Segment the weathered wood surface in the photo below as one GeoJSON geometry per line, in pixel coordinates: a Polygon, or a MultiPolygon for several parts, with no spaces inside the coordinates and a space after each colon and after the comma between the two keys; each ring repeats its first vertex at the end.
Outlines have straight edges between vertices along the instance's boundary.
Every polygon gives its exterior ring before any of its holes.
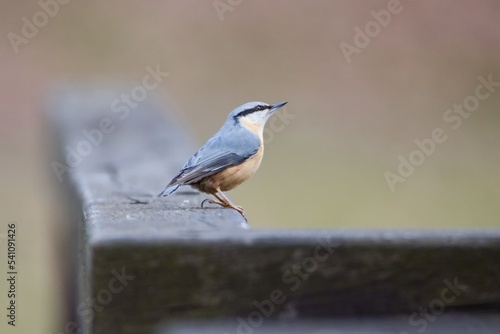
{"type": "MultiPolygon", "coordinates": [[[[117,126],[115,131],[105,135],[103,140],[63,181],[78,207],[68,223],[79,225],[78,265],[79,295],[76,307],[83,328],[90,333],[151,333],[161,322],[188,319],[230,318],[236,326],[238,317],[248,322],[259,314],[266,319],[288,319],[399,315],[407,319],[416,311],[415,322],[424,317],[419,312],[451,312],[476,319],[484,319],[500,310],[500,234],[497,230],[480,231],[324,230],[247,230],[241,216],[232,210],[215,208],[200,209],[199,204],[206,197],[189,189],[147,204],[135,203],[131,198],[147,202],[150,196],[159,193],[164,185],[193,152],[191,141],[176,122],[152,104],[142,102],[125,120],[114,120],[110,110],[114,94],[79,94],[61,95],[51,109],[52,122],[57,133],[59,151],[64,153],[67,146],[75,147],[82,139],[81,130],[94,127],[105,117],[111,117],[117,126]],[[77,307],[91,303],[93,312],[77,307]]],[[[491,329],[491,323],[472,319],[469,324],[478,328],[491,329]]]]}
{"type": "Polygon", "coordinates": [[[500,325],[500,315],[491,313],[475,315],[470,313],[456,312],[449,312],[437,316],[431,321],[423,322],[413,325],[409,322],[408,316],[398,315],[371,317],[364,316],[358,317],[348,317],[325,320],[313,320],[279,321],[267,320],[257,327],[245,327],[233,321],[190,321],[167,325],[158,329],[154,334],[222,334],[226,333],[251,334],[368,334],[408,334],[412,333],[439,334],[458,334],[467,333],[498,334],[498,329],[500,325]]]}

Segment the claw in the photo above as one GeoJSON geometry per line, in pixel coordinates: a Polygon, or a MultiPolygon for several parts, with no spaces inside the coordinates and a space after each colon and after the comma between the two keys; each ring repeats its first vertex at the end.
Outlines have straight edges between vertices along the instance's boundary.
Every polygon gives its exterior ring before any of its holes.
{"type": "Polygon", "coordinates": [[[248,220],[244,211],[243,208],[239,207],[234,207],[236,208],[232,208],[234,209],[241,214],[241,215],[245,220],[248,224],[248,220]]]}
{"type": "Polygon", "coordinates": [[[227,207],[227,205],[225,203],[221,202],[208,198],[204,200],[203,200],[201,204],[201,208],[204,208],[204,203],[208,201],[208,203],[212,204],[216,204],[221,206],[223,207],[227,207]]]}
{"type": "Polygon", "coordinates": [[[216,204],[221,206],[221,207],[234,209],[236,211],[244,218],[248,224],[248,220],[245,213],[243,208],[239,206],[236,206],[233,204],[221,193],[222,196],[220,197],[216,194],[212,194],[219,200],[216,200],[208,198],[202,201],[201,204],[201,208],[204,208],[204,205],[207,201],[212,204],[216,204]]]}
{"type": "Polygon", "coordinates": [[[211,199],[207,198],[205,199],[201,202],[201,206],[202,210],[204,207],[204,203],[208,201],[210,202],[210,200],[211,199]]]}

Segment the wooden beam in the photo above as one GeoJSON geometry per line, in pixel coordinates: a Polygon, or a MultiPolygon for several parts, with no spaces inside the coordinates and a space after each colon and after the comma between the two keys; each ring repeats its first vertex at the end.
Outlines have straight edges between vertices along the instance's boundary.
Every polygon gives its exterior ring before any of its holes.
{"type": "Polygon", "coordinates": [[[500,309],[500,233],[496,230],[443,231],[363,230],[249,230],[242,217],[234,210],[215,208],[200,209],[200,203],[206,196],[187,188],[165,199],[150,201],[165,185],[194,151],[190,138],[172,115],[171,107],[161,108],[149,102],[142,102],[123,119],[113,112],[112,106],[117,93],[84,92],[66,93],[57,97],[51,111],[51,121],[58,135],[59,159],[76,154],[81,158],[70,173],[63,173],[62,180],[75,208],[68,224],[75,224],[78,233],[77,264],[78,296],[74,308],[85,333],[149,333],[164,321],[229,318],[237,328],[239,319],[248,323],[260,319],[289,319],[403,315],[408,318],[417,311],[417,321],[423,312],[457,312],[466,315],[471,311],[487,314],[500,309]]]}

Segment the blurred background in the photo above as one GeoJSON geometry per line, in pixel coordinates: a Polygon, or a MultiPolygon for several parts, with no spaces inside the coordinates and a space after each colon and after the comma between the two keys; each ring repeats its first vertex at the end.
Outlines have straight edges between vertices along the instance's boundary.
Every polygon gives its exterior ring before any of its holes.
{"type": "MultiPolygon", "coordinates": [[[[0,242],[10,221],[18,224],[19,306],[17,327],[11,330],[21,333],[61,333],[61,277],[58,268],[62,222],[56,191],[56,179],[51,168],[50,143],[43,110],[52,87],[67,83],[98,84],[142,81],[147,67],[159,67],[170,74],[153,93],[160,98],[168,96],[182,112],[177,116],[200,145],[220,127],[230,110],[247,101],[260,100],[270,103],[287,100],[286,116],[276,120],[274,129],[267,130],[266,154],[258,174],[229,195],[246,209],[252,227],[307,228],[477,228],[500,227],[500,114],[500,85],[481,89],[490,95],[482,100],[472,98],[482,80],[500,82],[500,3],[494,0],[477,2],[469,1],[381,1],[179,1],[10,1],[2,0],[0,15],[0,188],[0,242]],[[428,140],[435,128],[441,128],[447,140],[436,144],[433,153],[419,160],[417,141],[428,140]],[[419,164],[407,177],[397,176],[401,161],[411,159],[419,164]],[[476,110],[464,116],[446,111],[466,101],[476,110]]],[[[2,244],[0,266],[4,269],[6,258],[2,244]]],[[[6,293],[4,278],[0,279],[0,294],[6,293]]]]}

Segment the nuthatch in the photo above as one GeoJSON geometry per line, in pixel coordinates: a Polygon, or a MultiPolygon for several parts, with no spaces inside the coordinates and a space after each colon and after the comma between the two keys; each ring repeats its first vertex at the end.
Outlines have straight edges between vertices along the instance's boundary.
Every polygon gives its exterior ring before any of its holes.
{"type": "Polygon", "coordinates": [[[241,207],[236,206],[222,193],[234,188],[246,180],[256,172],[260,165],[264,153],[263,132],[264,126],[274,111],[285,105],[286,101],[271,105],[261,102],[249,102],[235,109],[230,113],[221,129],[214,135],[192,156],[178,173],[157,197],[163,197],[171,194],[183,185],[189,185],[205,193],[213,195],[216,199],[209,200],[210,203],[217,204],[223,207],[231,208],[237,211],[246,219],[244,211],[241,207]]]}

